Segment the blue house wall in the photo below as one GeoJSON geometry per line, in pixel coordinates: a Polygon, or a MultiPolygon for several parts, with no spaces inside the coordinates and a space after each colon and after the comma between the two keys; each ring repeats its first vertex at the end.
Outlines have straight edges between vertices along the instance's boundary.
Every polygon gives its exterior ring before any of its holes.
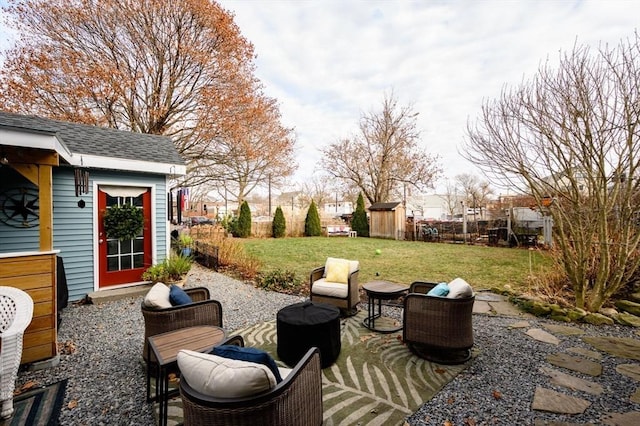
{"type": "MultiPolygon", "coordinates": [[[[8,219],[5,213],[0,213],[0,253],[5,253],[29,251],[39,251],[39,227],[21,228],[15,228],[6,223],[16,223],[8,219]]],[[[0,169],[0,210],[12,215],[11,208],[12,204],[6,197],[16,198],[20,196],[21,191],[26,191],[37,196],[38,192],[38,188],[17,172],[11,168],[3,165],[0,169]]],[[[21,219],[21,215],[15,215],[14,219],[21,219]]]]}
{"type": "MultiPolygon", "coordinates": [[[[155,190],[155,245],[154,260],[161,261],[166,257],[167,237],[167,219],[166,179],[164,175],[100,170],[89,170],[89,193],[75,196],[74,169],[67,167],[56,167],[53,171],[53,245],[63,259],[66,275],[70,301],[82,299],[86,294],[94,291],[95,274],[94,233],[94,183],[114,185],[153,186],[155,190]],[[79,207],[79,200],[84,201],[84,208],[79,207]]],[[[23,228],[13,228],[0,221],[0,253],[31,251],[39,251],[39,227],[23,228]]],[[[4,192],[14,190],[17,186],[37,191],[36,187],[18,173],[7,167],[1,167],[0,172],[0,201],[4,192]]]]}

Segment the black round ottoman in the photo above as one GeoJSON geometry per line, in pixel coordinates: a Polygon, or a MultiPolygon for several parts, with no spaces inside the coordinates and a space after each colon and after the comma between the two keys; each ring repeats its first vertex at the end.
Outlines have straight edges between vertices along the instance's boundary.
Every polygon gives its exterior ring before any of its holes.
{"type": "Polygon", "coordinates": [[[341,348],[340,323],[340,311],[338,307],[326,303],[301,302],[282,308],[277,314],[277,354],[281,360],[291,367],[295,366],[307,351],[312,347],[318,347],[321,355],[321,367],[325,368],[333,364],[339,355],[341,348]]]}

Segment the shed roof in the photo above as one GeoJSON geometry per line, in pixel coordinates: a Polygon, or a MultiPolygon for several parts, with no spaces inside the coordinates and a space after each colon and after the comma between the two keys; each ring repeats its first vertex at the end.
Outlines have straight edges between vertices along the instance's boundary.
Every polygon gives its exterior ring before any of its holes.
{"type": "Polygon", "coordinates": [[[108,168],[141,171],[158,171],[162,169],[168,169],[173,166],[174,174],[184,174],[185,163],[177,151],[171,139],[166,136],[147,134],[55,120],[35,116],[18,114],[0,111],[0,130],[6,131],[0,135],[0,145],[17,145],[11,141],[11,131],[15,131],[52,136],[57,139],[56,149],[63,158],[71,164],[79,166],[108,168]],[[168,166],[156,170],[157,167],[145,168],[144,163],[168,166]],[[99,158],[108,158],[116,160],[110,162],[98,161],[99,158]]]}
{"type": "Polygon", "coordinates": [[[387,202],[385,203],[375,203],[371,205],[368,209],[370,211],[392,211],[396,209],[401,203],[402,202],[387,202]]]}

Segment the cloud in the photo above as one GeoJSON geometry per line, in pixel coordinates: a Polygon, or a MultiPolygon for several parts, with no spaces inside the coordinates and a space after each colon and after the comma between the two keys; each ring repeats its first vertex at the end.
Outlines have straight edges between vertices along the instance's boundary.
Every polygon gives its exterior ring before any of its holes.
{"type": "MultiPolygon", "coordinates": [[[[222,0],[220,4],[235,15],[235,20],[243,35],[255,45],[257,76],[264,84],[266,93],[280,102],[283,124],[296,130],[300,168],[295,178],[300,181],[310,178],[320,159],[319,148],[356,132],[361,114],[379,110],[385,95],[393,91],[401,105],[412,104],[416,112],[424,149],[440,156],[446,177],[450,179],[461,173],[480,173],[459,155],[458,150],[464,140],[467,122],[478,117],[483,100],[497,98],[505,85],[516,85],[534,75],[542,62],[557,61],[559,51],[570,51],[576,42],[597,48],[600,42],[615,46],[621,39],[633,36],[640,11],[640,2],[619,0],[597,1],[384,1],[333,0],[313,1],[284,0],[240,1],[222,0]]],[[[13,35],[4,25],[0,30],[0,49],[6,49],[13,35]]]]}
{"type": "Polygon", "coordinates": [[[257,75],[265,85],[267,94],[279,99],[285,125],[296,127],[300,153],[298,179],[308,178],[319,158],[318,148],[356,131],[360,114],[379,109],[385,94],[393,90],[401,105],[413,104],[419,116],[423,147],[441,157],[446,177],[451,178],[460,173],[479,173],[458,154],[458,148],[464,139],[467,120],[477,118],[483,100],[498,97],[504,85],[516,85],[533,76],[543,61],[557,61],[559,51],[569,51],[576,41],[596,47],[601,40],[615,45],[623,38],[632,37],[640,10],[640,3],[623,1],[527,2],[488,1],[405,1],[324,1],[320,2],[274,1],[248,2],[222,1],[221,5],[236,14],[236,21],[242,33],[254,44],[257,55],[257,75]]]}

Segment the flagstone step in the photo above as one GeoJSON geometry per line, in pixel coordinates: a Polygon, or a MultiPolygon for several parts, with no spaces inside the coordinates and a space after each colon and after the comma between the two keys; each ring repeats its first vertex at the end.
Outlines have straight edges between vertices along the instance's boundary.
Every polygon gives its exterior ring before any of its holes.
{"type": "Polygon", "coordinates": [[[562,414],[582,414],[591,404],[589,401],[568,395],[538,386],[535,391],[534,398],[532,404],[532,409],[540,411],[547,411],[562,414]]]}
{"type": "Polygon", "coordinates": [[[551,354],[546,357],[547,362],[557,366],[562,367],[577,372],[594,376],[598,376],[602,374],[602,364],[584,358],[563,353],[557,353],[555,354],[551,354]]]}
{"type": "Polygon", "coordinates": [[[557,345],[561,342],[557,337],[541,329],[535,328],[531,328],[524,333],[536,340],[545,343],[554,344],[552,345],[557,345]]]}
{"type": "Polygon", "coordinates": [[[540,370],[541,373],[549,376],[552,384],[564,387],[570,389],[580,391],[594,395],[599,395],[603,393],[604,389],[600,384],[587,380],[582,379],[549,367],[541,367],[540,370]]]}
{"type": "MultiPolygon", "coordinates": [[[[582,413],[592,404],[587,400],[538,386],[535,391],[532,403],[532,410],[573,415],[582,413]]],[[[546,357],[546,361],[553,365],[572,371],[597,377],[602,374],[602,356],[600,352],[580,347],[569,347],[567,351],[580,356],[576,356],[566,353],[551,354],[546,357]]],[[[548,376],[550,384],[566,388],[570,390],[598,396],[608,391],[602,385],[590,380],[586,380],[547,366],[541,366],[539,370],[541,374],[548,376]]],[[[586,337],[582,339],[600,350],[615,356],[640,360],[640,341],[633,339],[624,339],[605,337],[586,337]]],[[[575,327],[558,324],[545,324],[544,328],[549,331],[534,328],[528,329],[525,333],[537,340],[552,344],[560,340],[551,333],[570,337],[583,335],[583,331],[575,327]]],[[[640,422],[640,412],[634,411],[626,413],[604,413],[601,419],[601,424],[621,426],[637,426],[640,422]]],[[[640,382],[640,364],[621,364],[616,367],[616,372],[640,382]]],[[[536,419],[534,426],[588,426],[591,424],[580,424],[568,422],[551,422],[541,419],[536,419]]],[[[640,386],[628,396],[629,400],[640,405],[640,386]]],[[[530,324],[526,321],[517,321],[508,326],[512,328],[528,328],[530,324]]]]}

